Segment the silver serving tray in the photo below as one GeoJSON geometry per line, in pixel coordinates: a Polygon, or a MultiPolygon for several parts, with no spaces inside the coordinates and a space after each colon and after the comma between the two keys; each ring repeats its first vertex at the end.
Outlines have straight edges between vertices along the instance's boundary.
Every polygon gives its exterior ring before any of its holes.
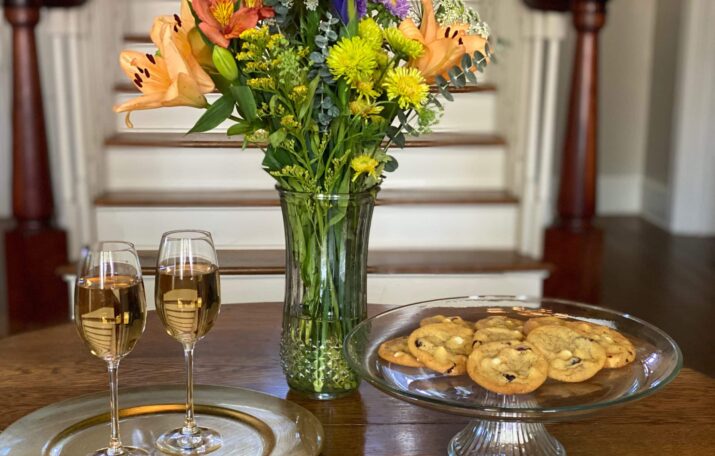
{"type": "MultiPolygon", "coordinates": [[[[260,392],[239,388],[196,385],[195,390],[195,410],[199,424],[216,429],[222,434],[224,444],[211,455],[301,456],[316,456],[320,453],[324,438],[323,426],[314,415],[296,404],[260,392]]],[[[81,456],[107,445],[109,430],[108,391],[75,398],[44,407],[22,418],[7,428],[0,436],[0,456],[81,456]]],[[[156,438],[167,430],[181,426],[183,421],[185,389],[177,384],[126,389],[120,391],[120,428],[123,444],[147,449],[154,456],[164,455],[153,446],[156,438]]]]}

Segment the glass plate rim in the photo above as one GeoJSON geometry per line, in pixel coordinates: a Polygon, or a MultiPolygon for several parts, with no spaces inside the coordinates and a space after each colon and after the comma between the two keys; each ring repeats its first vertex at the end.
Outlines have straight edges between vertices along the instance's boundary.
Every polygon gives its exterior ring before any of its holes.
{"type": "Polygon", "coordinates": [[[478,412],[508,415],[546,415],[555,416],[561,413],[584,413],[621,405],[648,397],[672,382],[680,372],[683,366],[683,354],[678,344],[673,338],[660,328],[638,317],[612,309],[565,299],[522,295],[473,295],[469,296],[448,297],[426,300],[399,306],[386,310],[367,319],[355,326],[346,336],[344,345],[345,355],[350,365],[365,380],[372,385],[390,395],[403,398],[413,403],[419,404],[423,402],[427,405],[439,408],[449,407],[450,410],[461,410],[464,414],[472,415],[478,412]],[[494,406],[466,406],[458,402],[446,401],[416,394],[391,386],[388,382],[366,374],[366,370],[356,364],[348,351],[348,341],[365,325],[369,322],[391,313],[396,313],[403,309],[414,306],[452,300],[468,300],[485,302],[501,300],[509,300],[525,302],[542,302],[546,301],[573,306],[578,308],[608,313],[634,322],[653,330],[665,339],[674,349],[676,356],[676,362],[669,374],[656,385],[643,391],[623,396],[612,400],[585,405],[575,405],[546,408],[509,408],[494,406]]]}

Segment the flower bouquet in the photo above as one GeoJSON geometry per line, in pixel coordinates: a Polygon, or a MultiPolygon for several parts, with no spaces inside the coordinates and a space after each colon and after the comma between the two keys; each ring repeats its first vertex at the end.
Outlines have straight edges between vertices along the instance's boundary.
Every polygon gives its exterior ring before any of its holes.
{"type": "Polygon", "coordinates": [[[158,49],[154,55],[125,51],[120,56],[121,67],[143,95],[115,107],[115,111],[130,113],[134,110],[186,105],[206,110],[189,133],[210,131],[229,120],[228,135],[264,151],[263,168],[276,180],[282,207],[286,237],[286,292],[281,351],[282,364],[290,387],[322,399],[353,391],[359,383],[343,358],[342,345],[345,334],[366,315],[366,264],[370,222],[377,192],[385,174],[397,170],[398,164],[389,149],[405,146],[406,136],[428,133],[444,111],[440,99],[453,100],[448,89],[477,82],[476,74],[490,61],[488,26],[461,0],[422,0],[421,4],[398,0],[182,0],[180,14],[156,18],[150,34],[158,49]],[[218,90],[221,96],[209,106],[205,94],[218,90]]]}

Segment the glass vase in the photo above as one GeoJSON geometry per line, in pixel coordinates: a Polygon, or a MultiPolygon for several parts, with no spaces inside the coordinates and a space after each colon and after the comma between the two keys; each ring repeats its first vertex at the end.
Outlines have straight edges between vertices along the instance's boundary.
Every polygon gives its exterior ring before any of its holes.
{"type": "Polygon", "coordinates": [[[366,318],[367,260],[370,225],[376,197],[379,187],[365,192],[352,194],[326,194],[290,192],[279,189],[286,240],[286,285],[280,353],[282,367],[289,385],[293,390],[317,399],[331,399],[353,392],[359,385],[359,378],[348,366],[343,353],[343,339],[355,325],[366,318]]]}

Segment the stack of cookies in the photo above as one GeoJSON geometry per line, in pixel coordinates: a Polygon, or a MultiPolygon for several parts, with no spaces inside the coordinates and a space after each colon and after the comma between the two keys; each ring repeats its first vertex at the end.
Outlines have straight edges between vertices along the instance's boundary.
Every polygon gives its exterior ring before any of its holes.
{"type": "Polygon", "coordinates": [[[389,340],[380,345],[378,353],[383,360],[403,366],[419,368],[424,367],[449,376],[468,374],[470,378],[485,389],[501,394],[525,394],[534,391],[549,378],[564,382],[581,382],[591,378],[604,368],[619,368],[627,365],[635,359],[635,347],[624,335],[610,328],[586,322],[553,316],[537,317],[524,321],[504,316],[491,316],[473,323],[458,317],[438,315],[421,320],[420,327],[407,336],[389,340]]]}

